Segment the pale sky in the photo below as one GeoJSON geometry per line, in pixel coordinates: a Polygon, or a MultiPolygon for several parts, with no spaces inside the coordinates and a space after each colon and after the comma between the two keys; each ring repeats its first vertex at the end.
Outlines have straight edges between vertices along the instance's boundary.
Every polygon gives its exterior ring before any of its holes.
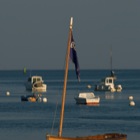
{"type": "MultiPolygon", "coordinates": [[[[140,69],[140,21],[140,0],[68,0],[1,0],[0,3],[0,69],[22,69],[25,67],[28,69],[63,69],[68,37],[70,16],[74,17],[73,34],[76,45],[76,49],[78,54],[80,69],[110,69],[110,48],[112,45],[113,55],[113,69],[140,69]]],[[[70,64],[70,68],[74,69],[74,65],[70,64]]]]}

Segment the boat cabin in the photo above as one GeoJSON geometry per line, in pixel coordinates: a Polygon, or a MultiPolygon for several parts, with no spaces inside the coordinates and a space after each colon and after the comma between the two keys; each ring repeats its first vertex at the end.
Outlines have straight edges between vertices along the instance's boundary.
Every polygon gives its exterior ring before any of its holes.
{"type": "Polygon", "coordinates": [[[42,77],[40,76],[33,76],[28,78],[28,82],[33,83],[43,82],[42,77]]]}
{"type": "Polygon", "coordinates": [[[92,92],[88,92],[90,93],[79,93],[79,97],[82,98],[91,98],[95,97],[94,93],[92,92]]]}
{"type": "Polygon", "coordinates": [[[107,77],[103,79],[102,78],[102,83],[104,83],[104,85],[109,86],[110,85],[114,86],[114,78],[112,77],[107,77]]]}

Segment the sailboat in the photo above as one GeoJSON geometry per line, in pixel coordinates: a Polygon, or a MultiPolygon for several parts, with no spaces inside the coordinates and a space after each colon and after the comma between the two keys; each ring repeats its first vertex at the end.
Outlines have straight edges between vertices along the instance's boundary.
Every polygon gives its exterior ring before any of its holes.
{"type": "MultiPolygon", "coordinates": [[[[66,60],[65,65],[64,83],[63,88],[62,98],[62,102],[60,116],[60,121],[58,135],[56,136],[47,134],[46,136],[46,140],[126,140],[127,136],[126,134],[115,133],[111,134],[113,133],[107,134],[101,134],[93,136],[76,137],[63,137],[62,134],[63,121],[64,117],[64,108],[65,104],[66,92],[67,83],[68,71],[69,64],[70,50],[71,45],[72,31],[73,22],[73,18],[71,17],[70,21],[69,34],[67,48],[66,60]]],[[[77,69],[76,70],[78,73],[77,69]]]]}

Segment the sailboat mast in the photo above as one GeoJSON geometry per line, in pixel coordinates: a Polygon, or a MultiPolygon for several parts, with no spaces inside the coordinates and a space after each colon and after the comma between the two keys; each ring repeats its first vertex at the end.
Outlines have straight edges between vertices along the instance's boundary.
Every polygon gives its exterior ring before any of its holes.
{"type": "Polygon", "coordinates": [[[71,38],[72,30],[73,22],[73,18],[71,17],[69,30],[69,34],[67,47],[67,51],[65,63],[65,68],[64,83],[63,88],[62,99],[62,103],[60,117],[60,122],[58,136],[61,137],[62,135],[63,120],[64,118],[64,110],[65,100],[66,94],[67,80],[68,74],[69,60],[70,50],[71,38]]]}
{"type": "Polygon", "coordinates": [[[111,68],[111,72],[112,70],[112,47],[111,45],[110,54],[110,58],[111,68]]]}

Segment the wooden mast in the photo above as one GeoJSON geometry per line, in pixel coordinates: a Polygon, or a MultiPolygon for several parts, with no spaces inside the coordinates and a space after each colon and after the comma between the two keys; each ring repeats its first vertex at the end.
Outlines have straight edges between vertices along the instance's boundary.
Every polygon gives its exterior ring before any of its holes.
{"type": "Polygon", "coordinates": [[[65,63],[65,68],[64,83],[63,87],[62,100],[61,111],[60,116],[60,120],[59,129],[58,136],[61,137],[62,135],[63,120],[64,118],[64,110],[65,100],[66,94],[67,80],[68,74],[69,60],[70,51],[71,37],[72,31],[73,21],[73,17],[71,17],[69,30],[69,34],[67,47],[67,51],[65,63]]]}

